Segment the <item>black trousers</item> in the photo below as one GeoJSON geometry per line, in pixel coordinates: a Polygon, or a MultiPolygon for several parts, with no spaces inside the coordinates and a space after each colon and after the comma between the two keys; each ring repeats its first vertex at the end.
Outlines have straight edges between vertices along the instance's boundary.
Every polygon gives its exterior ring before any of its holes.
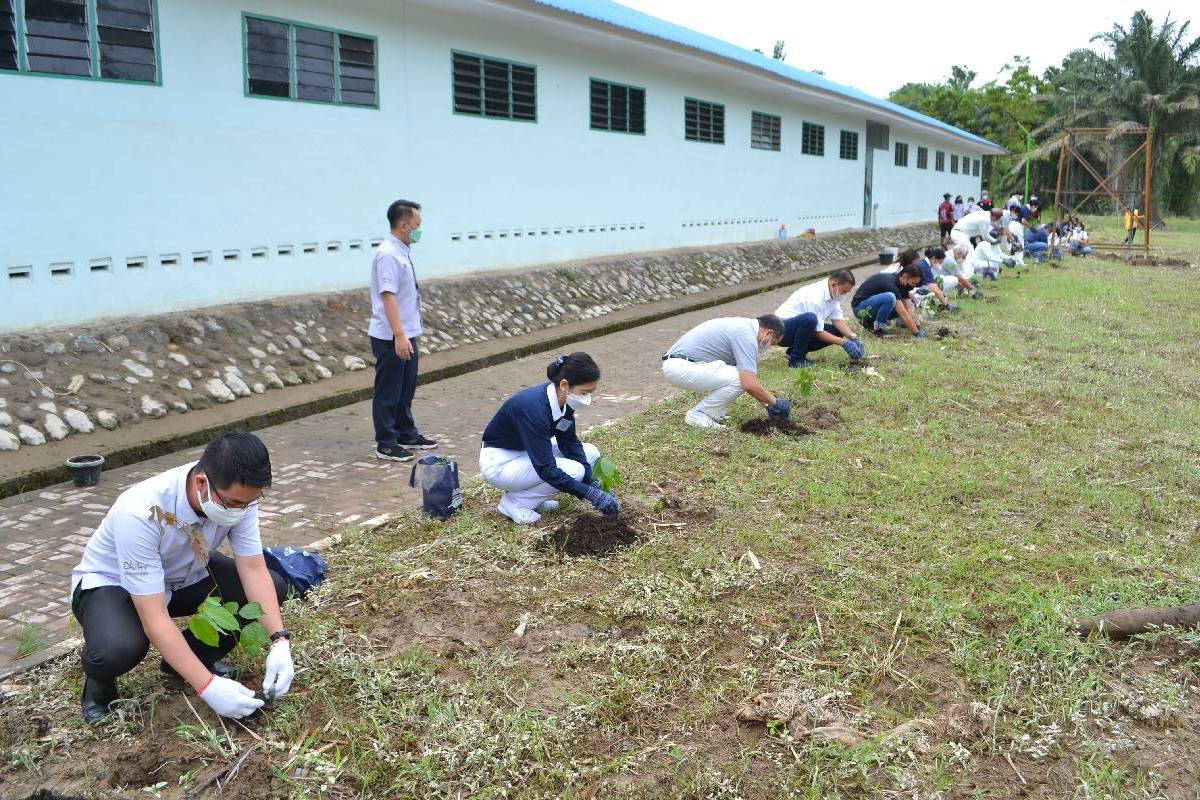
{"type": "Polygon", "coordinates": [[[370,336],[372,349],[376,362],[372,408],[376,442],[381,448],[396,446],[400,440],[414,438],[420,435],[412,415],[411,408],[418,382],[418,365],[417,336],[409,340],[413,350],[411,357],[407,360],[400,359],[395,353],[394,339],[380,339],[370,336]]]}
{"type": "MultiPolygon", "coordinates": [[[[129,594],[124,588],[117,586],[103,586],[85,590],[76,589],[72,601],[72,610],[82,629],[85,642],[81,654],[82,666],[87,676],[106,683],[131,670],[146,657],[150,644],[129,594]]],[[[214,593],[224,602],[235,601],[240,606],[248,602],[233,559],[216,551],[210,555],[209,577],[175,591],[170,598],[167,609],[172,618],[193,615],[205,598],[214,593]]],[[[215,648],[198,641],[191,632],[185,630],[184,637],[193,651],[206,666],[210,667],[236,645],[237,637],[233,634],[222,634],[215,648]]],[[[280,604],[287,598],[287,585],[283,577],[270,570],[271,576],[280,604]]]]}

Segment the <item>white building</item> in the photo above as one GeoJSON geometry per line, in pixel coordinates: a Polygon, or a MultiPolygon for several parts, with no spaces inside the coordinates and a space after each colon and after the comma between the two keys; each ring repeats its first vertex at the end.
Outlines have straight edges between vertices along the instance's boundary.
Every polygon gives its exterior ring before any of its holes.
{"type": "Polygon", "coordinates": [[[415,258],[422,277],[680,246],[771,239],[784,224],[789,233],[930,220],[944,191],[979,196],[980,157],[1005,151],[959,129],[751,52],[602,0],[254,0],[0,0],[0,137],[7,162],[0,211],[0,331],[366,285],[371,245],[386,232],[385,206],[401,196],[424,204],[425,234],[415,258]]]}

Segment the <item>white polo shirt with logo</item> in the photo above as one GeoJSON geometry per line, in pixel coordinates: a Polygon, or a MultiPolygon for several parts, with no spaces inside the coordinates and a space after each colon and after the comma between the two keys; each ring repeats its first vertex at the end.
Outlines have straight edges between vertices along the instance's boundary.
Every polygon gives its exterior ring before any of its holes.
{"type": "Polygon", "coordinates": [[[845,319],[840,300],[831,296],[828,279],[823,279],[802,287],[794,292],[780,305],[775,314],[785,321],[805,313],[812,313],[816,315],[818,329],[822,329],[827,322],[845,319]]]}
{"type": "Polygon", "coordinates": [[[166,594],[168,601],[172,592],[206,578],[208,559],[199,557],[193,547],[191,531],[203,542],[205,552],[211,554],[228,539],[235,558],[262,554],[257,504],[250,508],[235,526],[222,526],[195,513],[187,499],[186,486],[188,473],[197,462],[192,462],[152,477],[129,488],[120,495],[88,541],[81,561],[71,573],[71,595],[79,587],[84,590],[104,586],[120,586],[133,595],[166,594]]]}

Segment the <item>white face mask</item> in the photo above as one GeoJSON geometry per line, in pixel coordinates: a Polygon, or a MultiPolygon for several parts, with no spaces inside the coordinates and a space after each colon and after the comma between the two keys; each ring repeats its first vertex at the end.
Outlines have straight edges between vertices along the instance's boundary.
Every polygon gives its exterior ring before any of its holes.
{"type": "Polygon", "coordinates": [[[201,508],[204,515],[218,525],[232,527],[242,520],[247,510],[246,508],[230,509],[219,504],[212,497],[211,488],[206,479],[205,493],[209,496],[205,499],[201,499],[201,508]]]}
{"type": "Polygon", "coordinates": [[[591,405],[592,399],[591,394],[583,395],[579,395],[568,393],[566,396],[566,405],[572,409],[577,410],[582,407],[587,407],[591,405]]]}

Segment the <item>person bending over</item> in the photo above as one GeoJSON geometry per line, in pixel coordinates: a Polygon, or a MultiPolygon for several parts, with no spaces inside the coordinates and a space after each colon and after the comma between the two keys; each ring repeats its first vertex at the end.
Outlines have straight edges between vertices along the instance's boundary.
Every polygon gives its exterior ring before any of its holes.
{"type": "Polygon", "coordinates": [[[782,303],[775,313],[784,323],[784,333],[780,345],[786,349],[789,367],[806,367],[812,365],[807,357],[810,352],[832,345],[841,346],[852,360],[862,358],[865,351],[857,335],[851,331],[844,318],[841,299],[855,289],[856,280],[851,270],[841,269],[826,278],[799,288],[782,303]]]}
{"type": "Polygon", "coordinates": [[[702,428],[723,428],[728,408],[743,391],[765,406],[768,416],[786,418],[790,412],[790,402],[778,397],[762,386],[757,374],[757,360],[771,348],[780,343],[784,333],[784,323],[773,313],[756,318],[718,318],[701,323],[681,336],[662,357],[662,373],[670,385],[681,389],[708,393],[684,415],[686,425],[702,428]]]}
{"type": "Polygon", "coordinates": [[[888,324],[894,315],[899,318],[902,324],[916,337],[925,337],[924,332],[904,301],[908,300],[911,290],[921,283],[922,273],[916,262],[918,253],[910,249],[900,255],[900,270],[894,273],[880,272],[870,277],[859,286],[852,300],[852,310],[864,328],[880,336],[884,335],[888,324]]]}
{"type": "Polygon", "coordinates": [[[520,390],[505,401],[484,430],[479,462],[482,478],[504,492],[498,506],[500,512],[518,524],[530,524],[539,520],[542,513],[559,508],[556,497],[560,491],[585,499],[605,515],[616,516],[621,507],[615,497],[592,483],[593,466],[600,456],[597,447],[579,440],[575,418],[576,410],[590,406],[592,396],[598,387],[600,369],[587,353],[576,352],[556,359],[547,368],[547,382],[520,390]]]}
{"type": "Polygon", "coordinates": [[[80,654],[85,678],[82,700],[83,719],[92,724],[106,716],[118,694],[116,678],[136,667],[152,644],[162,656],[161,671],[188,682],[203,701],[221,716],[241,719],[264,704],[236,679],[238,670],[221,660],[239,641],[234,634],[220,633],[216,647],[201,642],[189,629],[181,632],[172,619],[192,615],[210,595],[235,604],[259,603],[263,612],[259,619],[273,642],[265,662],[264,694],[275,699],[287,693],[294,677],[289,634],[284,628],[279,607],[286,595],[286,580],[266,567],[259,530],[258,507],[264,489],[272,485],[269,453],[258,437],[246,432],[219,433],[206,447],[199,461],[179,466],[134,485],[121,494],[87,542],[81,561],[71,573],[71,604],[85,640],[80,654]],[[217,551],[226,540],[231,544],[232,559],[217,551]]]}

